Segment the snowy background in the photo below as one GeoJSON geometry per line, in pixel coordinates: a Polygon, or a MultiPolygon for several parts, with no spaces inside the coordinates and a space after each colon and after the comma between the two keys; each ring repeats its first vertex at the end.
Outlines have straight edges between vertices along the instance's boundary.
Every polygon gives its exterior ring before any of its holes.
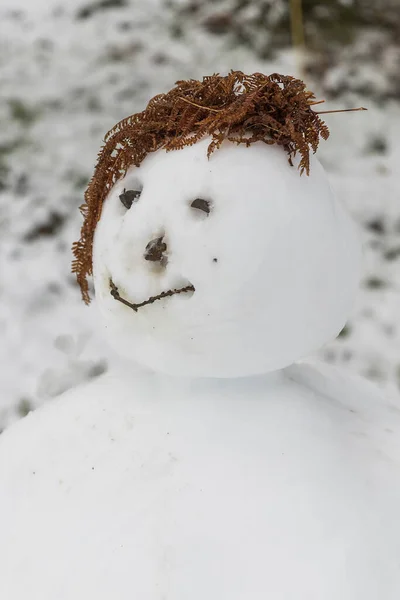
{"type": "Polygon", "coordinates": [[[362,228],[365,248],[364,276],[355,311],[339,338],[321,350],[320,357],[373,380],[395,397],[400,393],[400,192],[399,180],[400,90],[400,17],[397,0],[303,0],[308,55],[300,56],[291,50],[288,2],[281,0],[76,0],[0,0],[0,429],[34,407],[78,383],[100,375],[113,358],[96,329],[96,308],[83,305],[74,277],[70,273],[70,244],[79,237],[81,219],[78,209],[105,132],[119,119],[142,109],[150,97],[171,87],[177,80],[236,69],[245,71],[280,72],[301,76],[320,98],[326,98],[326,109],[367,106],[370,112],[326,116],[332,137],[318,151],[336,191],[362,228]]]}

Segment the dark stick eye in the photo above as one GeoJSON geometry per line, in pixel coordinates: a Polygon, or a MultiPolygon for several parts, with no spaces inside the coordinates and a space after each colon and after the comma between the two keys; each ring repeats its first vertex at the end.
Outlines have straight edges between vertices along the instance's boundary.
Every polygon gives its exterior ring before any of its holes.
{"type": "Polygon", "coordinates": [[[200,210],[204,212],[208,215],[210,212],[210,202],[201,198],[197,198],[191,203],[191,207],[200,210]]]}
{"type": "Polygon", "coordinates": [[[133,202],[136,202],[139,198],[141,194],[141,191],[135,190],[126,190],[125,187],[123,193],[119,195],[119,198],[122,203],[127,209],[131,208],[133,202]]]}

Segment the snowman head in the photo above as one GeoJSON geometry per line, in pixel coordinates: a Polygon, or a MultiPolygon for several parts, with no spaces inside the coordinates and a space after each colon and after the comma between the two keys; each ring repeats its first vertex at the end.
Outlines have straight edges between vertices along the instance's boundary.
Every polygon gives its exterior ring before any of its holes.
{"type": "MultiPolygon", "coordinates": [[[[112,138],[123,129],[120,124],[106,143],[107,169],[102,163],[90,186],[81,241],[75,246],[75,269],[87,300],[87,289],[81,276],[91,271],[92,263],[96,296],[111,342],[119,352],[157,371],[184,376],[229,377],[257,374],[281,368],[319,348],[324,343],[334,337],[345,324],[358,285],[359,248],[353,225],[331,193],[326,175],[317,160],[304,152],[297,158],[288,143],[270,143],[274,138],[263,129],[264,140],[258,130],[252,130],[249,122],[222,137],[206,130],[194,144],[181,143],[173,152],[167,152],[167,142],[147,151],[140,161],[132,153],[122,160],[118,145],[122,143],[112,138]],[[310,171],[310,176],[299,176],[297,166],[310,171]],[[90,242],[90,267],[83,252],[90,242]],[[107,149],[107,142],[113,139],[114,155],[107,149]],[[96,195],[101,200],[94,207],[89,205],[96,195]],[[231,143],[234,134],[239,144],[231,143]],[[294,165],[288,163],[288,152],[294,165]],[[215,145],[219,150],[210,154],[215,145]]],[[[202,111],[184,100],[190,111],[202,111]]],[[[284,87],[271,78],[281,91],[284,87]]]]}

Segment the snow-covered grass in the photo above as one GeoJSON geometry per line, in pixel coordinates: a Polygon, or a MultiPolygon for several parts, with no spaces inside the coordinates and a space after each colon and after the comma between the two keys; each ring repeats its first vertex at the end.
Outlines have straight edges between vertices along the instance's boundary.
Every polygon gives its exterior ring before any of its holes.
{"type": "MultiPolygon", "coordinates": [[[[84,307],[70,270],[70,245],[79,236],[80,218],[78,208],[105,132],[119,119],[141,109],[150,97],[171,87],[176,80],[235,69],[298,74],[296,60],[290,51],[282,51],[267,60],[257,57],[251,48],[228,43],[223,36],[213,36],[196,24],[178,29],[172,11],[163,1],[110,2],[111,7],[93,11],[100,3],[78,0],[61,4],[56,0],[38,2],[2,0],[0,10],[0,427],[57,393],[101,372],[112,357],[96,328],[95,308],[84,307]]],[[[397,170],[400,108],[394,101],[381,106],[349,92],[329,103],[329,108],[368,104],[369,113],[327,116],[332,135],[319,152],[336,191],[365,231],[365,274],[354,314],[341,337],[321,351],[321,356],[378,381],[384,387],[394,393],[398,389],[400,362],[398,351],[400,340],[400,211],[397,170]]],[[[344,77],[367,78],[368,64],[356,65],[354,74],[337,68],[322,82],[309,79],[309,85],[323,94],[323,85],[338,86],[344,77]]]]}

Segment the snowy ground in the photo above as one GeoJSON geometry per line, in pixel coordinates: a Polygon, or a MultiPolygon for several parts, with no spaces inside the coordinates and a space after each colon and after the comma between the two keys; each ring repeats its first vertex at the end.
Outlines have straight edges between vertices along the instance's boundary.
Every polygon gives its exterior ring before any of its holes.
{"type": "MultiPolygon", "coordinates": [[[[38,404],[81,381],[94,377],[106,369],[110,354],[96,329],[95,307],[85,308],[70,270],[70,245],[79,236],[80,218],[78,208],[105,132],[119,119],[141,109],[150,97],[171,87],[176,80],[235,69],[298,74],[298,59],[289,51],[282,51],[273,58],[259,59],[251,48],[229,43],[226,37],[212,35],[196,24],[179,29],[173,12],[163,0],[86,2],[75,0],[63,5],[57,1],[0,0],[0,428],[38,404]]],[[[321,351],[321,357],[374,380],[394,395],[400,387],[400,213],[398,168],[400,124],[400,105],[393,100],[380,102],[349,92],[329,101],[327,108],[368,105],[369,112],[327,117],[332,136],[321,148],[320,154],[338,194],[363,228],[365,243],[365,272],[355,312],[340,338],[321,351]]],[[[350,77],[366,85],[373,75],[365,62],[350,72],[347,65],[330,71],[323,81],[306,80],[321,94],[350,77]]],[[[382,89],[386,84],[383,69],[373,78],[382,89]]]]}

